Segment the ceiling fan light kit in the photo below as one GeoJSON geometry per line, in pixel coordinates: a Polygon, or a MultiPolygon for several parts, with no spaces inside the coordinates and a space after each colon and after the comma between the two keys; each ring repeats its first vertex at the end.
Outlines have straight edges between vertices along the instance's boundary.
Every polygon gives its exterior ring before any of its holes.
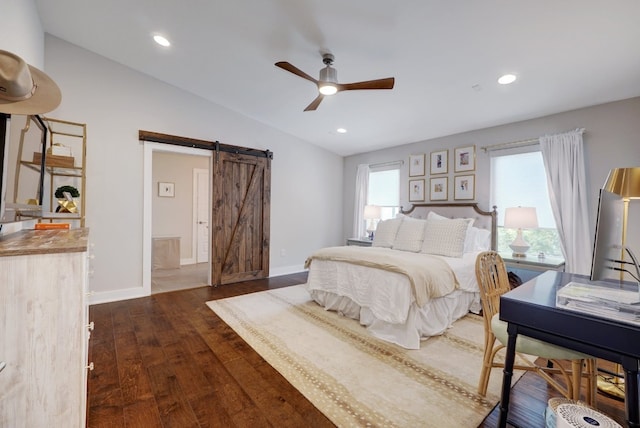
{"type": "Polygon", "coordinates": [[[338,92],[337,83],[337,72],[334,68],[329,65],[328,64],[325,68],[320,70],[320,74],[318,82],[318,88],[320,93],[324,95],[332,95],[338,92]]]}
{"type": "Polygon", "coordinates": [[[309,111],[316,110],[324,96],[331,95],[341,91],[350,90],[377,89],[393,89],[395,78],[388,78],[344,84],[337,83],[337,70],[330,66],[333,64],[334,56],[328,52],[323,55],[323,61],[325,68],[321,69],[319,75],[319,79],[317,80],[302,71],[288,62],[282,61],[275,63],[276,66],[314,83],[318,88],[319,94],[303,111],[309,111]]]}

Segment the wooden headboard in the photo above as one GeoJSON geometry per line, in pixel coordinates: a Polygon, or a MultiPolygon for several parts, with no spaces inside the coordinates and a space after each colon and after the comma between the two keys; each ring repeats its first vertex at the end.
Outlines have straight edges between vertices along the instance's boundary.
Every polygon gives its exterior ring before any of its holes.
{"type": "Polygon", "coordinates": [[[401,213],[412,217],[425,219],[430,211],[449,218],[474,218],[474,222],[473,226],[483,229],[488,229],[491,233],[491,249],[497,250],[497,211],[495,205],[492,211],[485,211],[479,208],[477,203],[437,203],[437,204],[423,203],[419,204],[413,204],[406,210],[401,207],[401,213]]]}

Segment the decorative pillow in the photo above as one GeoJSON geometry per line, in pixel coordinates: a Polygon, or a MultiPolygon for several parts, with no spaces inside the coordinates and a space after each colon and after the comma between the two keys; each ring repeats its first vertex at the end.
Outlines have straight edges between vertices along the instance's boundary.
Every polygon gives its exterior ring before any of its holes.
{"type": "Polygon", "coordinates": [[[462,257],[464,249],[465,238],[467,233],[468,223],[465,219],[453,219],[448,221],[436,220],[427,220],[425,228],[425,236],[421,251],[428,254],[441,255],[451,257],[462,257]]]}
{"type": "Polygon", "coordinates": [[[373,247],[377,247],[392,248],[394,242],[399,228],[403,220],[402,218],[396,218],[379,222],[377,226],[372,244],[373,247]]]}
{"type": "MultiPolygon", "coordinates": [[[[478,229],[472,227],[474,223],[475,219],[471,218],[463,218],[468,224],[467,232],[465,236],[465,240],[463,252],[465,253],[474,251],[475,243],[475,231],[472,229],[478,229]]],[[[428,220],[446,220],[450,221],[451,219],[438,214],[432,211],[430,211],[427,217],[428,220]]]]}
{"type": "Polygon", "coordinates": [[[426,220],[422,220],[405,217],[400,226],[394,243],[392,248],[403,251],[418,252],[420,251],[423,242],[424,234],[424,229],[426,224],[426,220]]]}

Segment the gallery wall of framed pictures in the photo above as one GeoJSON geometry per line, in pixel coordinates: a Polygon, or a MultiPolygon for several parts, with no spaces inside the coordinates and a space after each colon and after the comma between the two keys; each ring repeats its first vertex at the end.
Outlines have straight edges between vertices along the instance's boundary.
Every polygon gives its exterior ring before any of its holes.
{"type": "Polygon", "coordinates": [[[436,201],[446,201],[450,200],[449,191],[450,178],[452,178],[451,183],[453,187],[453,201],[475,200],[475,176],[472,172],[476,170],[476,145],[468,145],[450,149],[442,149],[431,151],[428,158],[425,154],[413,154],[409,156],[409,202],[436,201]],[[453,165],[453,177],[449,177],[449,169],[450,158],[453,165]]]}

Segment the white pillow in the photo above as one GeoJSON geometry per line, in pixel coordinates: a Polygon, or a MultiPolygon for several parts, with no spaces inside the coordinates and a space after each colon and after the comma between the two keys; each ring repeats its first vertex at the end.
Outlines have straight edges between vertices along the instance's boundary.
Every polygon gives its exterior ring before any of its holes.
{"type": "Polygon", "coordinates": [[[484,229],[475,228],[474,246],[472,251],[486,251],[491,249],[491,231],[484,229]]]}
{"type": "Polygon", "coordinates": [[[393,219],[390,219],[379,222],[376,228],[372,245],[373,247],[377,247],[392,248],[394,242],[399,228],[403,220],[402,218],[397,218],[393,219]]]}
{"type": "Polygon", "coordinates": [[[452,257],[462,257],[464,250],[465,238],[467,233],[468,223],[465,219],[453,219],[448,221],[436,220],[427,220],[425,228],[425,236],[422,247],[420,251],[424,253],[452,257]]]}
{"type": "MultiPolygon", "coordinates": [[[[475,231],[471,229],[478,229],[472,227],[475,219],[471,218],[462,218],[467,222],[468,226],[466,236],[465,234],[465,239],[463,252],[465,253],[474,251],[475,243],[475,231]]],[[[427,217],[428,220],[453,220],[438,214],[432,211],[430,211],[427,217]]]]}
{"type": "Polygon", "coordinates": [[[400,226],[394,243],[392,248],[403,251],[419,252],[422,246],[424,235],[424,229],[426,224],[426,220],[414,219],[409,217],[405,217],[400,226]]]}

